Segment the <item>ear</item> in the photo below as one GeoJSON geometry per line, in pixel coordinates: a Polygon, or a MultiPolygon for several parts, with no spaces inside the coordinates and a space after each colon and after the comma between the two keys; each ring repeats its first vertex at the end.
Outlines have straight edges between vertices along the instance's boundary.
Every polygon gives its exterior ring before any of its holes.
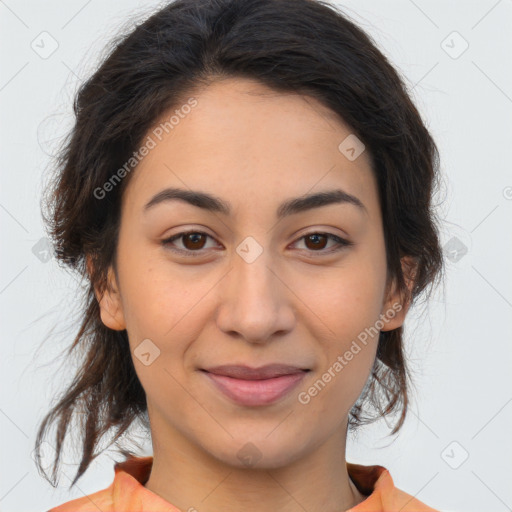
{"type": "Polygon", "coordinates": [[[397,287],[395,280],[386,287],[387,294],[384,301],[381,316],[385,324],[381,331],[389,331],[398,328],[402,326],[410,306],[412,291],[414,286],[417,267],[417,263],[413,257],[409,256],[405,256],[401,258],[402,270],[407,287],[409,293],[400,293],[397,287]]]}
{"type": "MultiPolygon", "coordinates": [[[[101,293],[96,286],[95,289],[95,294],[99,304],[101,319],[104,325],[109,328],[115,330],[122,330],[126,329],[126,325],[118,286],[115,274],[112,267],[108,268],[107,285],[105,290],[101,293]]],[[[87,267],[89,276],[93,275],[93,265],[91,257],[87,255],[87,267]]]]}

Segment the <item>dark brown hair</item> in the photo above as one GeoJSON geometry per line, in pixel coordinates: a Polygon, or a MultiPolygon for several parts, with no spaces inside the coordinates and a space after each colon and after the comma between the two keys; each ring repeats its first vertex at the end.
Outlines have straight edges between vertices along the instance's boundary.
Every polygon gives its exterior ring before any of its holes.
{"type": "MultiPolygon", "coordinates": [[[[73,381],[41,423],[36,440],[36,463],[42,471],[39,447],[49,427],[57,421],[52,477],[55,481],[64,440],[74,414],[84,420],[80,427],[81,459],[72,487],[99,453],[94,451],[108,431],[116,433],[109,446],[117,441],[137,419],[149,430],[145,393],[135,373],[126,331],[112,331],[102,323],[94,289],[107,290],[107,269],[115,266],[121,197],[133,171],[101,199],[95,194],[130,157],[159,118],[207,83],[227,77],[253,78],[274,90],[311,95],[340,116],[370,152],[378,186],[386,248],[388,278],[394,278],[403,294],[408,292],[400,258],[407,255],[416,263],[414,285],[410,298],[413,303],[423,291],[430,290],[443,269],[436,217],[433,212],[432,196],[438,184],[439,160],[437,148],[408,94],[403,80],[369,36],[330,3],[314,0],[177,0],[164,7],[126,34],[116,37],[96,72],[79,87],[74,103],[75,123],[56,159],[55,174],[43,198],[43,213],[58,261],[87,279],[80,327],[68,354],[78,351],[80,366],[73,381]],[[94,265],[89,276],[85,257],[90,257],[94,265]]],[[[388,414],[399,415],[392,435],[403,425],[408,405],[409,373],[403,352],[403,327],[380,333],[376,360],[364,390],[349,415],[350,429],[388,414]]]]}

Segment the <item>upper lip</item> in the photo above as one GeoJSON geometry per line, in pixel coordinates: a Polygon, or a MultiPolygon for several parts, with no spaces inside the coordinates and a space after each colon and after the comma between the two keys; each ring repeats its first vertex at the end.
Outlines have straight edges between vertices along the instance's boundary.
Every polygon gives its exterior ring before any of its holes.
{"type": "Polygon", "coordinates": [[[207,372],[239,379],[250,380],[255,380],[268,379],[280,376],[298,373],[309,370],[300,367],[277,363],[267,365],[257,368],[253,368],[248,366],[238,365],[222,365],[203,369],[207,372]]]}

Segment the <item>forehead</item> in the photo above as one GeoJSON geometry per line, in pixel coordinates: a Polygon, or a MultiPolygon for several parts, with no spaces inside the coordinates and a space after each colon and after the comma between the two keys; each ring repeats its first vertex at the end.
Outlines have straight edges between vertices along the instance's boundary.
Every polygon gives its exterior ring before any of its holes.
{"type": "Polygon", "coordinates": [[[253,80],[239,79],[227,79],[190,93],[196,102],[193,108],[177,105],[163,115],[148,132],[146,140],[152,139],[152,147],[135,169],[123,198],[127,208],[140,213],[149,198],[163,188],[170,187],[209,191],[243,209],[240,200],[253,199],[252,207],[265,208],[288,198],[331,188],[341,188],[358,197],[371,209],[378,200],[369,151],[363,151],[355,160],[350,160],[339,148],[347,138],[354,137],[350,128],[337,114],[309,96],[272,90],[253,80]]]}

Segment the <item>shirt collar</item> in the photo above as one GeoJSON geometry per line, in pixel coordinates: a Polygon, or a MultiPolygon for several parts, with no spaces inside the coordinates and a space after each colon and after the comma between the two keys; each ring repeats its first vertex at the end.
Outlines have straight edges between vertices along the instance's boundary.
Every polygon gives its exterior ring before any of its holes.
{"type": "MultiPolygon", "coordinates": [[[[115,509],[130,512],[134,512],[142,510],[156,510],[164,512],[180,512],[177,508],[158,495],[147,489],[144,486],[148,479],[151,471],[153,460],[152,456],[132,457],[122,462],[116,463],[114,467],[115,475],[112,485],[112,499],[115,509]]],[[[382,466],[376,465],[368,466],[351,463],[347,463],[347,470],[350,478],[361,493],[368,498],[346,512],[365,512],[371,510],[381,510],[386,496],[393,492],[394,484],[389,471],[382,466]]]]}

